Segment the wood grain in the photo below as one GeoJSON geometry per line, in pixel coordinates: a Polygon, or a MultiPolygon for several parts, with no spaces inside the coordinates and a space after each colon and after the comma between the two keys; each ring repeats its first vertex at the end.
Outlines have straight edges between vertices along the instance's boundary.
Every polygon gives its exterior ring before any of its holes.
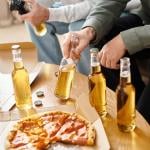
{"type": "MultiPolygon", "coordinates": [[[[33,102],[38,99],[39,99],[36,95],[36,92],[40,90],[44,91],[44,97],[40,99],[41,99],[43,103],[43,107],[50,107],[62,105],[69,105],[75,107],[78,112],[82,114],[83,113],[84,115],[84,110],[81,110],[85,107],[85,103],[89,102],[88,101],[88,82],[87,77],[79,73],[76,73],[72,88],[71,95],[71,97],[69,101],[63,101],[55,97],[54,92],[54,90],[57,78],[54,73],[58,71],[58,66],[56,65],[49,64],[45,64],[42,69],[40,73],[36,79],[32,84],[32,96],[33,102]]],[[[136,126],[137,126],[134,132],[130,133],[124,133],[119,131],[116,122],[116,100],[115,93],[109,89],[107,89],[107,108],[108,114],[106,118],[102,120],[106,133],[110,143],[111,147],[112,150],[149,150],[150,146],[150,127],[149,125],[139,112],[136,112],[136,126]]],[[[8,122],[0,122],[0,132],[2,132],[6,126],[7,126],[8,122]]],[[[90,118],[96,119],[97,116],[95,117],[87,111],[87,114],[92,117],[90,118]]],[[[2,59],[0,63],[5,63],[2,59]]],[[[1,50],[1,45],[0,48],[1,50]]]]}
{"type": "MultiPolygon", "coordinates": [[[[107,106],[108,114],[106,118],[102,120],[107,135],[111,146],[111,149],[116,150],[139,150],[143,149],[144,150],[148,150],[150,147],[150,127],[146,120],[141,116],[139,112],[136,112],[136,126],[137,126],[134,132],[130,133],[124,133],[120,131],[119,130],[116,123],[116,100],[115,93],[109,89],[107,87],[107,106]]],[[[61,100],[56,98],[53,94],[54,93],[54,89],[56,82],[57,77],[56,79],[55,73],[58,69],[58,66],[54,65],[46,64],[45,65],[41,73],[37,79],[37,81],[32,85],[33,93],[39,89],[41,89],[45,91],[45,97],[43,100],[44,106],[50,106],[61,105],[63,104],[61,100]]],[[[88,101],[88,84],[87,77],[79,73],[76,73],[74,83],[72,88],[71,99],[72,101],[75,101],[75,103],[84,99],[85,103],[88,101]]],[[[73,102],[71,103],[74,104],[73,102]]],[[[78,110],[81,111],[83,110],[78,110]]],[[[89,114],[90,116],[90,111],[89,114]]]]}

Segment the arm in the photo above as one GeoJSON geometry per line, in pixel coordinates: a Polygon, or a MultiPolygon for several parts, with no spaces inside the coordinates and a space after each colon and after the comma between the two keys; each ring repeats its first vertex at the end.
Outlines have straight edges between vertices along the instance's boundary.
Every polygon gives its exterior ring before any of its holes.
{"type": "Polygon", "coordinates": [[[118,17],[120,17],[121,12],[125,9],[127,2],[131,0],[100,0],[102,1],[98,1],[95,7],[92,9],[83,26],[83,28],[88,27],[90,26],[94,28],[96,32],[96,37],[94,42],[96,42],[100,41],[105,34],[109,32],[109,31],[112,27],[115,21],[118,17]]]}
{"type": "Polygon", "coordinates": [[[49,13],[50,15],[48,21],[57,21],[69,23],[72,22],[82,19],[85,19],[88,15],[91,9],[96,2],[98,0],[85,0],[82,2],[78,3],[64,6],[57,8],[49,8],[49,13]]]}
{"type": "MultiPolygon", "coordinates": [[[[127,3],[130,0],[99,0],[93,8],[86,20],[81,31],[75,33],[78,35],[79,41],[78,45],[76,48],[76,54],[80,54],[84,49],[84,48],[88,46],[89,43],[94,42],[99,42],[104,35],[110,30],[115,22],[115,20],[119,18],[121,13],[124,9],[125,8],[127,3]]],[[[72,52],[71,50],[70,52],[70,47],[71,39],[70,41],[71,35],[73,33],[68,33],[70,34],[67,34],[66,38],[64,41],[63,49],[64,53],[64,56],[68,57],[73,55],[72,52]]],[[[124,44],[121,40],[120,44],[123,48],[124,46],[124,44]]],[[[117,39],[114,41],[118,41],[118,39],[117,39]]],[[[117,66],[112,65],[115,67],[117,66]]],[[[122,55],[121,53],[120,55],[122,55]]]]}
{"type": "Polygon", "coordinates": [[[85,19],[89,13],[92,7],[97,1],[98,0],[85,0],[82,2],[77,3],[70,5],[62,6],[58,8],[49,8],[49,9],[44,6],[43,6],[40,4],[35,0],[23,0],[26,2],[30,3],[32,6],[32,10],[30,12],[26,14],[21,16],[22,19],[27,21],[34,25],[37,25],[42,22],[49,21],[53,21],[68,22],[68,23],[79,20],[84,18],[85,19]],[[85,8],[87,9],[84,9],[85,8]]]}
{"type": "Polygon", "coordinates": [[[110,41],[105,44],[99,53],[99,56],[101,64],[106,67],[109,68],[117,69],[119,67],[117,63],[118,63],[121,57],[123,57],[127,50],[131,55],[133,54],[144,49],[145,48],[149,48],[150,46],[150,25],[144,25],[146,26],[137,27],[121,32],[120,34],[115,37],[110,41]]]}
{"type": "Polygon", "coordinates": [[[126,46],[127,51],[128,49],[129,54],[133,54],[145,48],[149,48],[150,46],[150,25],[146,25],[144,26],[138,27],[127,30],[120,33],[123,40],[126,46]]]}

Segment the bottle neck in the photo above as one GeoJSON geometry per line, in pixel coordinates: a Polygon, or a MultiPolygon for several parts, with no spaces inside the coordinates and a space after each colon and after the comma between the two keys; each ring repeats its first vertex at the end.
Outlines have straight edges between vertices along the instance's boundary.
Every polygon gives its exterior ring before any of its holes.
{"type": "Polygon", "coordinates": [[[127,84],[131,83],[131,76],[127,76],[129,77],[120,77],[120,84],[121,86],[125,86],[127,84]]]}
{"type": "Polygon", "coordinates": [[[21,55],[21,50],[13,50],[12,55],[13,53],[13,58],[14,68],[16,69],[20,69],[24,67],[23,64],[22,58],[21,55]]]}
{"type": "Polygon", "coordinates": [[[130,67],[130,63],[129,59],[125,58],[123,59],[121,59],[120,70],[120,84],[123,85],[127,83],[131,83],[131,78],[130,67]]]}
{"type": "Polygon", "coordinates": [[[91,53],[91,74],[96,73],[97,73],[101,72],[101,68],[100,64],[98,60],[98,53],[91,53]]]}
{"type": "Polygon", "coordinates": [[[23,62],[21,61],[19,62],[14,62],[14,67],[15,69],[19,69],[24,68],[23,62]]]}
{"type": "Polygon", "coordinates": [[[92,73],[97,73],[101,72],[101,68],[99,62],[98,64],[92,65],[91,66],[91,73],[94,74],[92,73]]]}

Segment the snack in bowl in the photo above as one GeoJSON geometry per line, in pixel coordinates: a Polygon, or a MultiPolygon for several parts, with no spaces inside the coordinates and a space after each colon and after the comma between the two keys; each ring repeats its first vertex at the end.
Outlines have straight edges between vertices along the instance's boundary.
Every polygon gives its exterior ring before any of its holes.
{"type": "Polygon", "coordinates": [[[52,143],[59,142],[78,145],[82,145],[91,146],[95,144],[95,131],[90,122],[85,119],[81,116],[75,113],[71,113],[59,111],[50,111],[52,112],[48,112],[40,114],[33,115],[29,117],[23,119],[17,122],[12,128],[9,132],[6,143],[6,150],[45,150],[49,148],[52,143]]]}

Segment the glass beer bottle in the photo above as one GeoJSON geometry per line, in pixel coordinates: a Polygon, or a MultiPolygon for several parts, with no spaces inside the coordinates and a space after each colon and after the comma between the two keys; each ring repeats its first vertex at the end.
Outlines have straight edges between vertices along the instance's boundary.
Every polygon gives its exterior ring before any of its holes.
{"type": "Polygon", "coordinates": [[[59,69],[58,78],[56,85],[55,91],[54,92],[57,97],[63,99],[68,99],[70,96],[71,89],[72,87],[72,83],[73,81],[76,68],[76,65],[73,60],[69,58],[67,59],[63,58],[60,65],[59,69]]]}
{"type": "MultiPolygon", "coordinates": [[[[10,9],[11,11],[16,10],[20,13],[18,14],[22,14],[20,15],[28,13],[32,8],[29,8],[31,7],[27,4],[28,3],[22,0],[9,0],[10,9]]],[[[47,32],[47,28],[45,23],[40,23],[39,25],[35,26],[33,26],[34,32],[39,36],[44,36],[47,32]]]]}
{"type": "Polygon", "coordinates": [[[120,82],[116,91],[117,101],[117,123],[120,130],[125,132],[129,132],[134,130],[135,126],[135,89],[131,82],[130,67],[130,59],[126,57],[120,59],[120,82]]]}
{"type": "Polygon", "coordinates": [[[27,71],[24,67],[22,60],[21,53],[21,49],[19,45],[12,45],[12,52],[13,58],[14,68],[12,72],[12,78],[14,90],[15,98],[16,102],[16,106],[20,109],[28,109],[32,107],[32,105],[31,90],[29,80],[29,76],[27,71]]]}
{"type": "Polygon", "coordinates": [[[107,113],[106,108],[106,81],[101,71],[101,67],[98,59],[98,50],[97,48],[93,48],[90,50],[91,60],[91,72],[88,77],[89,83],[89,99],[92,106],[95,107],[95,108],[100,116],[103,117],[105,117],[107,113]]]}

